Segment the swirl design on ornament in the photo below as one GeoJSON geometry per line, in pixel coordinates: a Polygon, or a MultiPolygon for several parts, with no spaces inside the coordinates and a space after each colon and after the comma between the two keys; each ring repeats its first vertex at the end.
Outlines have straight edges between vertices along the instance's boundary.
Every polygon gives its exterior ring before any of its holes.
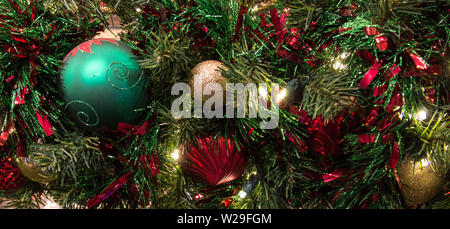
{"type": "Polygon", "coordinates": [[[111,86],[119,90],[129,90],[137,86],[141,80],[143,76],[143,72],[141,72],[141,74],[134,84],[130,86],[128,86],[129,82],[128,81],[130,78],[130,71],[127,66],[121,63],[113,63],[109,65],[109,66],[106,73],[107,79],[111,86]]]}
{"type": "Polygon", "coordinates": [[[80,104],[78,105],[82,107],[80,108],[87,108],[87,111],[82,111],[85,109],[76,109],[78,110],[77,115],[78,120],[83,124],[90,127],[97,126],[99,123],[99,118],[98,114],[94,108],[89,104],[86,102],[79,100],[75,100],[66,104],[65,109],[66,109],[71,105],[80,104]],[[95,118],[96,119],[91,119],[91,117],[95,118]],[[91,112],[91,115],[87,114],[91,112]]]}

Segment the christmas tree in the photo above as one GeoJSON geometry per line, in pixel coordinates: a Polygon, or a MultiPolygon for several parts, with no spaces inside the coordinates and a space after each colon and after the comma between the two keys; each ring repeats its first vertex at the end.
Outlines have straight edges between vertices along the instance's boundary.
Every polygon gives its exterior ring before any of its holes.
{"type": "Polygon", "coordinates": [[[0,7],[0,206],[14,208],[44,208],[53,203],[62,208],[241,209],[359,209],[450,208],[448,167],[450,163],[449,101],[450,57],[449,1],[432,0],[303,0],[93,0],[2,0],[0,7]]]}

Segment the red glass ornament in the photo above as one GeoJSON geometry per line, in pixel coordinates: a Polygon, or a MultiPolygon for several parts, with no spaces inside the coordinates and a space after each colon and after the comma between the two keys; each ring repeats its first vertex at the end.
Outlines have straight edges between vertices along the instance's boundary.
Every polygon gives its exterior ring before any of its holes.
{"type": "Polygon", "coordinates": [[[197,144],[192,144],[183,148],[183,155],[181,165],[183,172],[187,175],[200,182],[215,186],[232,181],[240,177],[246,165],[246,157],[242,151],[238,148],[233,140],[222,137],[215,139],[211,137],[199,138],[197,144]]]}

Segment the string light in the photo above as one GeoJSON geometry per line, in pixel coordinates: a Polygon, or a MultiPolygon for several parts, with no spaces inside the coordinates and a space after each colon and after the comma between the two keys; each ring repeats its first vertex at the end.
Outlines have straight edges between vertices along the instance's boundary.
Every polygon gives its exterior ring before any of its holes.
{"type": "Polygon", "coordinates": [[[346,68],[347,67],[342,61],[346,59],[350,56],[350,53],[349,52],[345,52],[341,54],[338,59],[334,62],[333,67],[334,69],[340,71],[338,70],[342,70],[346,68]]]}
{"type": "Polygon", "coordinates": [[[47,203],[44,207],[44,209],[60,209],[60,207],[57,203],[53,202],[47,202],[47,203]]]}
{"type": "Polygon", "coordinates": [[[278,94],[276,98],[276,102],[279,103],[286,97],[287,93],[287,89],[282,89],[284,90],[281,90],[279,94],[278,94]]]}
{"type": "Polygon", "coordinates": [[[204,197],[204,195],[200,193],[200,194],[195,195],[194,197],[197,201],[198,200],[204,197]]]}
{"type": "Polygon", "coordinates": [[[421,164],[424,168],[425,167],[429,165],[429,161],[425,158],[421,160],[421,164]]]}
{"type": "Polygon", "coordinates": [[[244,199],[247,195],[248,194],[244,191],[242,189],[239,193],[239,197],[242,199],[244,199]]]}
{"type": "Polygon", "coordinates": [[[417,117],[416,118],[421,121],[425,120],[426,118],[427,120],[427,112],[425,110],[421,110],[417,113],[417,117]]]}
{"type": "Polygon", "coordinates": [[[61,206],[54,201],[52,197],[48,196],[44,196],[45,201],[45,205],[41,205],[40,209],[61,209],[61,206]]]}
{"type": "Polygon", "coordinates": [[[351,54],[349,52],[345,52],[340,55],[341,59],[345,59],[351,54]]]}
{"type": "Polygon", "coordinates": [[[342,64],[340,60],[338,60],[333,64],[333,68],[336,70],[342,70],[346,68],[346,64],[345,66],[343,63],[342,64]]]}
{"type": "Polygon", "coordinates": [[[179,159],[180,155],[180,150],[179,149],[175,149],[172,153],[171,155],[172,159],[177,160],[179,159]]]}

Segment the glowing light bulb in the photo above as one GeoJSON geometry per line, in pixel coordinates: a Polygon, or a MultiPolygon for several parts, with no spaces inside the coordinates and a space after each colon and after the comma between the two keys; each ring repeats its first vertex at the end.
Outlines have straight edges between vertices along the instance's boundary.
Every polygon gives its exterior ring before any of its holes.
{"type": "Polygon", "coordinates": [[[244,191],[242,189],[239,193],[239,197],[242,199],[244,199],[247,195],[248,194],[244,191]]]}
{"type": "Polygon", "coordinates": [[[423,110],[420,110],[417,114],[417,119],[421,121],[425,120],[427,117],[427,112],[423,110]]]}
{"type": "Polygon", "coordinates": [[[174,160],[178,160],[180,156],[180,150],[179,149],[175,149],[172,153],[171,156],[174,160]]]}
{"type": "Polygon", "coordinates": [[[60,207],[57,203],[53,202],[48,202],[44,207],[44,209],[60,209],[60,207]]]}
{"type": "Polygon", "coordinates": [[[424,168],[425,167],[429,165],[429,161],[425,158],[421,160],[421,164],[424,168]]]}
{"type": "Polygon", "coordinates": [[[47,196],[43,196],[45,199],[45,201],[42,206],[41,204],[40,207],[42,209],[61,209],[61,208],[58,203],[55,202],[52,197],[47,196]]]}
{"type": "Polygon", "coordinates": [[[281,102],[286,96],[287,94],[287,89],[282,89],[284,90],[280,90],[282,91],[277,95],[276,100],[277,103],[281,102]]]}
{"type": "Polygon", "coordinates": [[[336,70],[342,70],[346,68],[346,65],[345,65],[341,62],[338,60],[333,64],[333,68],[336,70]]]}
{"type": "Polygon", "coordinates": [[[345,59],[351,54],[349,52],[345,52],[341,54],[340,57],[341,59],[345,59]]]}

